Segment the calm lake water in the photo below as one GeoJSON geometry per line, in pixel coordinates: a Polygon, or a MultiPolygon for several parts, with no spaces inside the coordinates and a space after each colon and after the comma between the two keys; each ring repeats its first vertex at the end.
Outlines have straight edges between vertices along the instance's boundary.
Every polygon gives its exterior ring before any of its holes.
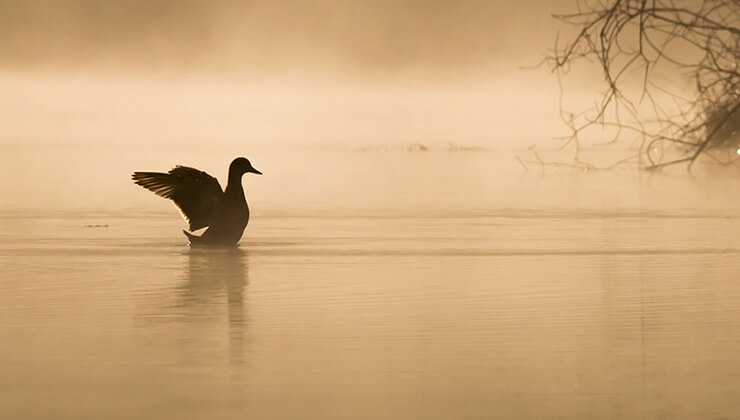
{"type": "Polygon", "coordinates": [[[131,170],[165,170],[177,163],[191,164],[222,179],[229,159],[242,153],[241,146],[161,149],[141,156],[120,145],[25,145],[5,145],[4,179],[20,181],[0,183],[0,398],[0,419],[240,419],[247,418],[532,419],[740,419],[740,252],[740,176],[714,168],[651,175],[631,169],[592,173],[554,168],[522,167],[510,153],[491,151],[450,151],[443,144],[425,153],[407,151],[404,147],[312,151],[253,146],[248,156],[266,175],[243,180],[254,214],[239,250],[190,250],[180,231],[184,225],[173,205],[130,183],[131,170]]]}
{"type": "Polygon", "coordinates": [[[563,210],[541,209],[433,212],[420,216],[410,212],[324,215],[312,212],[256,215],[239,249],[202,251],[187,248],[176,212],[2,212],[0,225],[0,419],[232,419],[257,418],[528,419],[729,419],[740,418],[740,220],[734,211],[563,210]]]}

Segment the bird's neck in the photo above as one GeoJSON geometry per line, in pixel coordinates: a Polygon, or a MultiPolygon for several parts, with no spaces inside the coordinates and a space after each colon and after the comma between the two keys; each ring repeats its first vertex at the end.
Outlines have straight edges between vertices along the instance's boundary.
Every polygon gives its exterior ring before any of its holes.
{"type": "Polygon", "coordinates": [[[231,174],[230,172],[227,185],[225,193],[228,196],[244,197],[244,193],[242,185],[242,176],[237,174],[231,174]]]}

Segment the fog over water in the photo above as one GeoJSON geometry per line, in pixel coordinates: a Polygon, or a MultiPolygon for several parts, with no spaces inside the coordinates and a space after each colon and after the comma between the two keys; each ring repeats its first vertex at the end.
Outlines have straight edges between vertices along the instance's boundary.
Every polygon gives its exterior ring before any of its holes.
{"type": "MultiPolygon", "coordinates": [[[[176,164],[190,164],[220,176],[233,156],[247,155],[274,176],[288,177],[279,191],[268,187],[260,201],[278,209],[287,206],[285,198],[303,189],[306,206],[328,205],[332,181],[343,177],[332,165],[342,166],[343,159],[310,155],[322,149],[355,152],[361,149],[402,151],[414,143],[442,150],[457,147],[524,149],[537,142],[549,142],[560,126],[557,114],[551,111],[557,103],[557,88],[546,71],[521,71],[520,67],[537,63],[556,28],[549,16],[554,6],[549,2],[514,4],[507,2],[253,2],[190,2],[174,6],[169,1],[108,3],[79,1],[67,2],[2,3],[0,106],[6,122],[0,130],[4,170],[26,181],[3,186],[6,207],[116,207],[137,199],[128,194],[126,175],[133,170],[165,170],[176,164]],[[311,178],[311,186],[297,186],[311,178]],[[519,31],[525,25],[538,30],[519,31]],[[21,188],[38,194],[21,194],[21,188]]],[[[376,176],[388,183],[393,174],[380,170],[360,175],[369,182],[376,176]]],[[[379,202],[382,189],[369,192],[379,202]]],[[[347,199],[334,192],[338,206],[347,199]]],[[[354,199],[353,207],[366,204],[354,199]]]]}
{"type": "Polygon", "coordinates": [[[167,69],[177,73],[208,71],[230,71],[252,77],[269,77],[276,73],[299,76],[305,74],[356,73],[358,77],[403,75],[405,71],[420,76],[483,74],[513,65],[506,57],[537,58],[542,44],[549,45],[556,27],[549,15],[555,11],[572,10],[572,2],[563,0],[556,2],[537,1],[519,2],[468,0],[457,2],[439,1],[397,1],[351,2],[331,0],[278,2],[262,1],[243,2],[223,0],[209,2],[189,1],[174,3],[162,0],[103,3],[90,0],[71,1],[1,2],[0,42],[4,52],[0,62],[20,68],[82,68],[101,66],[110,71],[167,69]]]}
{"type": "MultiPolygon", "coordinates": [[[[25,180],[0,186],[5,208],[64,209],[167,208],[139,192],[126,179],[132,170],[166,170],[177,164],[196,166],[224,180],[226,166],[234,156],[245,155],[264,168],[274,182],[249,181],[256,209],[403,207],[421,206],[487,208],[515,192],[525,203],[542,197],[540,187],[515,184],[524,170],[516,158],[530,159],[527,148],[557,149],[563,142],[553,139],[566,133],[558,113],[559,90],[556,80],[545,68],[523,69],[539,62],[553,44],[556,33],[570,33],[551,18],[551,13],[574,10],[572,2],[434,1],[377,2],[299,1],[286,3],[221,1],[173,3],[164,1],[109,3],[82,1],[0,2],[0,90],[0,109],[5,119],[0,131],[0,167],[6,176],[25,180]],[[430,153],[406,153],[422,144],[430,153]],[[486,195],[475,193],[483,187],[492,188],[486,195]]],[[[583,71],[570,78],[567,104],[574,109],[591,104],[600,79],[583,71]]],[[[630,144],[625,144],[615,157],[596,149],[597,163],[617,160],[630,144]]],[[[570,149],[556,159],[570,159],[570,149]]]]}

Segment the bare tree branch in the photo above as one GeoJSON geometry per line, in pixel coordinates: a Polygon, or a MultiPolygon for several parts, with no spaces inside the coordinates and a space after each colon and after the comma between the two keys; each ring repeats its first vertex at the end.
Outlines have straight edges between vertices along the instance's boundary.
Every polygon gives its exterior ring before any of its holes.
{"type": "Polygon", "coordinates": [[[580,162],[581,138],[586,130],[597,126],[616,130],[609,144],[632,134],[640,141],[640,156],[645,155],[649,163],[644,169],[655,169],[686,162],[689,167],[700,157],[715,148],[737,146],[740,129],[740,0],[577,0],[575,13],[553,16],[576,29],[574,38],[561,45],[561,34],[556,37],[554,51],[544,59],[557,75],[561,89],[561,116],[570,133],[563,145],[576,144],[575,162],[580,162]],[[581,61],[598,63],[606,88],[594,107],[578,114],[564,110],[562,77],[581,61]],[[695,88],[693,93],[670,94],[670,84],[659,77],[658,73],[669,72],[690,80],[695,88]],[[662,150],[660,159],[656,161],[653,155],[657,149],[662,150]],[[672,157],[663,162],[663,157],[670,148],[672,157]]]}

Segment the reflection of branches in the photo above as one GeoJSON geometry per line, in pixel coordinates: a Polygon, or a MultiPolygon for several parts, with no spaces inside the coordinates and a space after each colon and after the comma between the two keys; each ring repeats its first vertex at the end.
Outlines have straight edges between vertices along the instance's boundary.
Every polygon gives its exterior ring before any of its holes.
{"type": "Polygon", "coordinates": [[[600,68],[606,87],[597,103],[584,113],[575,114],[564,111],[561,97],[561,118],[570,130],[565,145],[575,144],[577,162],[583,131],[598,126],[614,131],[613,142],[632,132],[640,141],[639,156],[648,158],[644,168],[653,169],[680,163],[693,164],[697,158],[718,146],[726,145],[740,130],[740,0],[577,0],[578,12],[554,17],[579,29],[575,37],[563,46],[557,38],[553,53],[545,59],[558,75],[558,80],[578,61],[596,62],[600,68]],[[656,72],[659,68],[690,76],[697,90],[690,98],[672,93],[658,82],[656,72]],[[666,160],[661,156],[666,149],[670,149],[675,157],[666,160]],[[665,101],[671,105],[666,110],[665,101]]]}

